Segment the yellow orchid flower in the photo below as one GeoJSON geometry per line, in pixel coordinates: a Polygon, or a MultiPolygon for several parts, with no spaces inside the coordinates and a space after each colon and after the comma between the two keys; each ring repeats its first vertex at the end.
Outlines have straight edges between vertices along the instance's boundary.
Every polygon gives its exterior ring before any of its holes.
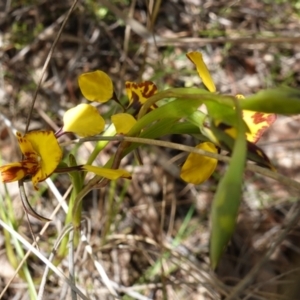
{"type": "MultiPolygon", "coordinates": [[[[181,170],[180,176],[184,181],[195,184],[200,184],[207,180],[213,173],[217,165],[217,160],[197,154],[191,153],[187,158],[181,170]]],[[[243,118],[250,131],[246,136],[247,140],[252,143],[256,143],[264,132],[276,119],[276,115],[250,111],[243,111],[243,118]]],[[[210,92],[216,92],[216,88],[211,76],[200,52],[191,52],[186,54],[187,56],[196,67],[198,73],[204,84],[210,92]]],[[[216,154],[218,150],[214,144],[210,142],[205,142],[196,146],[196,148],[205,150],[216,154]]],[[[232,132],[231,128],[228,128],[227,133],[234,137],[234,132],[232,132]]],[[[208,136],[210,136],[211,140],[215,140],[211,132],[207,132],[208,136]]],[[[244,98],[244,95],[235,95],[239,99],[244,98]]]]}
{"type": "MultiPolygon", "coordinates": [[[[269,128],[271,124],[275,122],[276,118],[276,114],[269,114],[258,112],[249,111],[243,110],[243,118],[248,127],[250,131],[249,133],[246,133],[248,142],[256,143],[265,131],[265,130],[269,128]]],[[[185,55],[190,59],[190,60],[196,67],[198,73],[204,84],[210,92],[216,92],[216,88],[211,76],[206,65],[203,60],[202,54],[199,52],[190,52],[185,55]]],[[[239,94],[235,96],[238,99],[242,99],[245,97],[239,94]]]]}
{"type": "Polygon", "coordinates": [[[24,158],[21,162],[12,163],[0,167],[0,180],[6,183],[22,179],[27,176],[31,176],[34,188],[37,189],[37,183],[43,181],[52,174],[58,165],[62,157],[62,151],[58,144],[56,137],[52,131],[32,131],[23,136],[18,131],[16,135],[19,145],[24,158]]]}
{"type": "Polygon", "coordinates": [[[79,87],[83,95],[87,100],[99,102],[106,102],[113,97],[113,84],[111,79],[105,72],[98,70],[95,71],[81,74],[78,79],[79,87]]]}
{"type": "Polygon", "coordinates": [[[72,108],[65,112],[63,119],[64,124],[62,128],[64,132],[73,132],[81,137],[92,136],[101,133],[104,129],[105,125],[105,121],[98,112],[97,108],[89,104],[80,104],[73,108],[72,108]]]}

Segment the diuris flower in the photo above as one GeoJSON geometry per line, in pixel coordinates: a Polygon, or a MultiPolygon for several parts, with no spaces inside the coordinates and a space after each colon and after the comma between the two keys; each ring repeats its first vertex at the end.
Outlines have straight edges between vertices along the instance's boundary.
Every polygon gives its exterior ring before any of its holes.
{"type": "MultiPolygon", "coordinates": [[[[132,115],[125,113],[112,115],[112,121],[116,128],[117,133],[127,134],[135,123],[134,116],[138,113],[141,107],[149,97],[153,96],[157,91],[156,85],[150,81],[146,81],[138,83],[128,81],[125,83],[126,91],[128,96],[129,104],[127,109],[133,109],[132,115]]],[[[65,113],[64,120],[64,126],[63,131],[66,132],[68,131],[73,132],[83,137],[90,136],[99,133],[103,130],[105,123],[103,119],[96,113],[96,109],[92,110],[93,109],[86,104],[81,104],[65,113]]],[[[105,102],[112,98],[114,93],[112,80],[110,78],[105,72],[98,70],[81,74],[78,79],[79,87],[82,93],[87,100],[99,102],[105,102]]]]}
{"type": "MultiPolygon", "coordinates": [[[[243,110],[243,118],[248,127],[248,129],[251,131],[246,133],[247,140],[252,143],[256,143],[265,131],[271,124],[275,122],[276,118],[276,114],[270,114],[258,112],[243,110]]],[[[216,92],[216,88],[211,76],[206,65],[203,60],[201,52],[191,52],[186,54],[186,55],[190,60],[196,67],[199,77],[202,79],[203,83],[207,88],[212,93],[216,92]]],[[[242,95],[236,95],[236,99],[242,99],[245,97],[242,95]]]]}
{"type": "Polygon", "coordinates": [[[27,133],[23,137],[21,133],[17,132],[17,137],[20,148],[24,158],[22,161],[9,164],[0,167],[0,180],[5,183],[20,180],[27,176],[31,176],[34,188],[37,189],[37,183],[42,181],[51,175],[58,165],[62,156],[62,151],[58,144],[56,137],[52,131],[35,131],[27,133]]]}
{"type": "MultiPolygon", "coordinates": [[[[190,153],[182,167],[180,176],[184,181],[195,184],[200,184],[207,180],[213,173],[217,165],[217,160],[194,153],[190,153]]],[[[276,119],[276,115],[250,111],[243,111],[243,118],[250,131],[246,133],[246,140],[251,143],[256,143],[264,132],[276,119]]],[[[196,67],[198,73],[204,84],[211,93],[216,92],[216,88],[206,65],[203,60],[201,52],[191,52],[186,55],[196,67]]],[[[211,142],[197,144],[196,148],[208,151],[216,154],[218,151],[217,147],[211,142]]],[[[227,133],[234,138],[235,128],[228,128],[227,133]]],[[[215,140],[210,130],[207,130],[207,135],[213,140],[215,140]]],[[[236,95],[236,98],[241,99],[245,97],[242,95],[236,95]]],[[[262,152],[259,154],[263,159],[267,159],[262,152]]]]}

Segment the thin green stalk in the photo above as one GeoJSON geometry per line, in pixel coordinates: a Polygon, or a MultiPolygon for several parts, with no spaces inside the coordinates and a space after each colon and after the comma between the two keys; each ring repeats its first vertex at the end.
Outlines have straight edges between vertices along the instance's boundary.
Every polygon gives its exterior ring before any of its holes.
{"type": "MultiPolygon", "coordinates": [[[[133,137],[118,136],[114,137],[104,137],[111,141],[115,140],[124,141],[135,143],[135,148],[142,144],[152,145],[157,146],[184,151],[184,152],[195,153],[209,157],[228,163],[230,162],[230,157],[223,155],[206,151],[201,149],[198,149],[194,147],[184,145],[170,142],[145,138],[133,137]]],[[[297,181],[290,178],[268,169],[251,163],[247,163],[246,169],[278,181],[288,186],[297,190],[300,190],[300,182],[297,181]]],[[[77,141],[90,140],[98,140],[103,138],[101,137],[92,137],[94,138],[83,139],[77,141]]]]}
{"type": "Polygon", "coordinates": [[[117,208],[115,206],[115,195],[116,185],[116,181],[111,181],[110,186],[108,190],[108,200],[106,204],[106,214],[107,216],[103,232],[101,245],[105,244],[106,238],[109,235],[112,223],[115,218],[117,208]]]}
{"type": "MultiPolygon", "coordinates": [[[[82,203],[80,203],[77,210],[75,214],[73,214],[73,209],[76,198],[78,194],[81,190],[83,186],[83,176],[82,172],[70,172],[69,174],[71,179],[73,188],[69,199],[69,203],[68,210],[65,221],[65,225],[72,223],[74,228],[74,246],[78,245],[80,238],[80,226],[82,210],[82,203]]],[[[67,249],[68,241],[67,235],[62,241],[57,252],[58,256],[57,261],[55,261],[55,264],[67,255],[68,247],[67,249]]],[[[69,157],[69,163],[70,167],[78,165],[74,156],[70,154],[69,157]]]]}
{"type": "MultiPolygon", "coordinates": [[[[97,143],[86,164],[91,165],[94,161],[98,155],[108,143],[110,141],[106,141],[102,140],[103,141],[98,141],[98,143],[97,143]]],[[[113,136],[116,134],[115,127],[111,124],[103,134],[103,136],[113,136]]]]}

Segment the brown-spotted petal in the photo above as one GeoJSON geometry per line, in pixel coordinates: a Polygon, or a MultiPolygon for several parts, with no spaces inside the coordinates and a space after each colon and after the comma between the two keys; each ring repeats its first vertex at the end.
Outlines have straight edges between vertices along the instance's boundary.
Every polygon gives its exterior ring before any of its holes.
{"type": "Polygon", "coordinates": [[[44,180],[52,174],[58,165],[61,160],[62,156],[62,151],[53,132],[51,131],[33,131],[26,134],[23,138],[27,139],[38,156],[39,167],[36,173],[33,175],[32,180],[34,187],[39,182],[44,180]]]}
{"type": "MultiPolygon", "coordinates": [[[[145,81],[140,83],[137,83],[128,81],[125,83],[126,91],[128,96],[129,102],[129,107],[133,107],[135,111],[139,111],[140,107],[147,101],[147,99],[154,95],[157,91],[157,87],[156,86],[153,82],[149,81],[145,81]]],[[[156,107],[154,106],[150,108],[154,109],[156,107]]]]}
{"type": "Polygon", "coordinates": [[[21,162],[17,162],[9,164],[0,167],[0,181],[7,183],[20,180],[26,176],[26,170],[22,164],[21,162]]]}
{"type": "MultiPolygon", "coordinates": [[[[243,119],[247,125],[250,132],[246,133],[247,140],[250,142],[255,143],[259,140],[265,131],[275,122],[277,118],[276,114],[272,114],[257,112],[244,110],[243,113],[243,119]]],[[[239,94],[235,96],[238,99],[242,99],[246,98],[243,95],[239,94]]]]}

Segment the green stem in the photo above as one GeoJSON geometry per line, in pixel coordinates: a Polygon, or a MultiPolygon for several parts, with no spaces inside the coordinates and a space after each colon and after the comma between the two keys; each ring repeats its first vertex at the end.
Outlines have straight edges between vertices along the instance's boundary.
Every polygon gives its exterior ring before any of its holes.
{"type": "MultiPolygon", "coordinates": [[[[113,140],[118,141],[126,141],[136,143],[134,146],[136,148],[141,144],[145,144],[152,145],[169,148],[191,153],[195,153],[209,157],[217,159],[224,162],[229,163],[230,161],[230,157],[223,155],[206,151],[201,149],[197,149],[197,148],[165,141],[149,139],[147,138],[132,137],[118,136],[113,137],[104,137],[105,141],[106,140],[113,141],[113,140]]],[[[251,163],[246,164],[246,169],[278,181],[295,189],[300,190],[300,182],[296,181],[278,173],[251,163]]],[[[102,137],[91,137],[93,138],[81,139],[80,142],[91,140],[100,140],[104,138],[102,137]]]]}
{"type": "MultiPolygon", "coordinates": [[[[100,140],[96,145],[88,160],[86,164],[91,165],[94,161],[102,149],[107,145],[109,141],[107,140],[100,140]]],[[[104,137],[110,137],[115,135],[116,133],[115,127],[112,123],[103,134],[104,137]]]]}
{"type": "Polygon", "coordinates": [[[161,100],[169,98],[173,98],[191,100],[199,100],[203,99],[203,101],[210,101],[215,102],[222,103],[231,107],[233,106],[232,99],[234,97],[227,95],[220,95],[212,93],[202,89],[194,88],[172,88],[159,92],[147,99],[147,100],[139,111],[138,118],[139,119],[146,114],[152,105],[161,100]]]}

